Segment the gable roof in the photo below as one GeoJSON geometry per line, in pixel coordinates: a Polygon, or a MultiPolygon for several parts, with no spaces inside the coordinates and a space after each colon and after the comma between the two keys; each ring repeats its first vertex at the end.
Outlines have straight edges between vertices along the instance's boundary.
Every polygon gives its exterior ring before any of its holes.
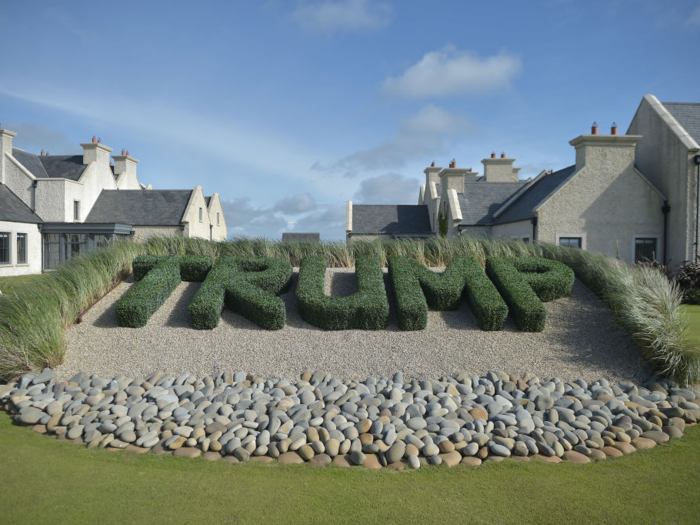
{"type": "Polygon", "coordinates": [[[320,233],[312,233],[290,232],[284,232],[282,235],[282,242],[320,242],[320,233]]]}
{"type": "Polygon", "coordinates": [[[662,104],[669,112],[695,141],[696,143],[700,143],[700,103],[683,103],[663,102],[662,104]]]}
{"type": "Polygon", "coordinates": [[[352,205],[352,227],[351,234],[383,234],[406,235],[428,235],[432,233],[427,205],[352,205]]]}
{"type": "Polygon", "coordinates": [[[78,181],[87,167],[83,162],[83,155],[77,155],[38,156],[13,147],[12,155],[33,175],[38,178],[63,178],[78,181]]]}
{"type": "Polygon", "coordinates": [[[463,218],[460,225],[467,226],[484,226],[494,224],[493,215],[519,190],[527,183],[526,181],[512,182],[498,182],[466,181],[464,193],[458,193],[458,199],[463,218]]]}
{"type": "Polygon", "coordinates": [[[546,200],[560,187],[569,180],[575,171],[575,165],[573,165],[553,173],[544,175],[537,179],[527,188],[498,215],[493,224],[501,224],[530,219],[535,217],[533,209],[546,200]]]}
{"type": "Polygon", "coordinates": [[[175,226],[180,225],[185,211],[193,190],[103,190],[91,210],[85,221],[87,223],[120,223],[133,225],[164,226],[175,226]]]}
{"type": "Polygon", "coordinates": [[[27,223],[43,223],[42,219],[35,213],[16,195],[4,184],[0,184],[0,221],[27,223]]]}

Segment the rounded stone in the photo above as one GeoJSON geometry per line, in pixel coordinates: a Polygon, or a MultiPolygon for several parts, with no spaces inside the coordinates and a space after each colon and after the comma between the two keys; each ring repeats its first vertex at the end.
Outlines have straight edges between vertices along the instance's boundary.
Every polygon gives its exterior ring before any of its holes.
{"type": "Polygon", "coordinates": [[[280,455],[277,460],[279,464],[303,464],[304,460],[295,452],[287,452],[280,455]]]}
{"type": "Polygon", "coordinates": [[[478,407],[475,407],[469,411],[469,413],[472,417],[474,420],[479,419],[488,420],[489,416],[488,417],[488,412],[482,408],[478,407]]]}
{"type": "Polygon", "coordinates": [[[611,457],[618,457],[623,455],[623,452],[618,449],[614,447],[607,446],[600,449],[606,456],[611,457]]]}
{"type": "Polygon", "coordinates": [[[440,454],[440,459],[441,457],[443,463],[449,467],[452,467],[460,463],[462,457],[459,453],[455,451],[451,451],[451,452],[440,454]]]}
{"type": "Polygon", "coordinates": [[[358,450],[354,450],[350,455],[350,460],[352,464],[357,465],[363,465],[366,460],[366,455],[362,452],[358,450]]]}
{"type": "Polygon", "coordinates": [[[394,463],[400,461],[403,457],[406,451],[406,444],[402,441],[397,441],[386,451],[386,458],[388,463],[394,463]]]}
{"type": "Polygon", "coordinates": [[[298,452],[299,456],[306,461],[307,461],[311,460],[314,456],[315,455],[314,450],[310,445],[303,445],[303,446],[299,448],[297,452],[298,452]]]}
{"type": "Polygon", "coordinates": [[[311,465],[318,467],[322,467],[327,465],[332,462],[332,458],[327,454],[323,453],[315,456],[310,460],[311,465]]]}
{"type": "Polygon", "coordinates": [[[573,450],[565,451],[562,458],[572,463],[581,464],[585,464],[590,462],[590,458],[585,455],[580,453],[573,450]]]}
{"type": "Polygon", "coordinates": [[[466,465],[470,467],[476,467],[482,464],[482,460],[478,458],[474,457],[463,457],[460,463],[466,465]]]}
{"type": "Polygon", "coordinates": [[[641,450],[648,450],[653,448],[657,445],[655,440],[644,437],[639,437],[632,439],[632,444],[636,449],[641,450]]]}
{"type": "Polygon", "coordinates": [[[200,449],[189,447],[181,448],[174,450],[173,456],[179,457],[183,457],[194,458],[198,457],[203,453],[200,449]]]}
{"type": "Polygon", "coordinates": [[[408,461],[409,466],[413,469],[419,469],[421,465],[417,455],[409,455],[407,459],[408,461]]]}

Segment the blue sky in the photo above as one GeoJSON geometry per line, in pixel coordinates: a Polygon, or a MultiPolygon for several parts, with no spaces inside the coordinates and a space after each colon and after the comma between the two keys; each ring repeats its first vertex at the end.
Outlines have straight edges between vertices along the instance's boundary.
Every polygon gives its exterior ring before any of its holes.
{"type": "Polygon", "coordinates": [[[493,151],[514,156],[524,178],[574,163],[574,151],[567,141],[589,130],[594,119],[604,131],[615,120],[624,133],[643,95],[653,93],[663,101],[700,102],[700,69],[696,60],[700,31],[700,3],[687,1],[495,1],[274,0],[266,2],[45,2],[0,0],[0,32],[4,42],[0,64],[0,124],[18,133],[14,145],[34,153],[46,148],[53,154],[81,153],[79,144],[96,135],[116,151],[126,148],[139,160],[139,179],[158,188],[189,188],[201,184],[206,194],[218,192],[224,202],[230,235],[280,237],[282,231],[320,231],[325,240],[344,239],[345,203],[415,203],[425,167],[432,161],[445,167],[453,157],[459,165],[482,171],[480,161],[493,151]]]}

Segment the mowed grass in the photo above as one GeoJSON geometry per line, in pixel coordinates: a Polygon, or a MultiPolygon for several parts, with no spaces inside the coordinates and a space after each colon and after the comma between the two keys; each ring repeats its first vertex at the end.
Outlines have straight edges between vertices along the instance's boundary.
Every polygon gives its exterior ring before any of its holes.
{"type": "Polygon", "coordinates": [[[700,305],[684,305],[683,310],[688,316],[689,323],[685,333],[688,340],[695,344],[696,346],[700,347],[700,305]]]}
{"type": "Polygon", "coordinates": [[[700,427],[689,428],[683,439],[626,457],[586,465],[506,462],[485,465],[477,469],[434,467],[402,472],[372,471],[356,468],[239,464],[101,450],[94,450],[34,433],[27,428],[15,426],[7,413],[0,413],[0,492],[4,495],[0,510],[1,524],[24,523],[320,523],[559,523],[698,523],[700,519],[700,427]]]}

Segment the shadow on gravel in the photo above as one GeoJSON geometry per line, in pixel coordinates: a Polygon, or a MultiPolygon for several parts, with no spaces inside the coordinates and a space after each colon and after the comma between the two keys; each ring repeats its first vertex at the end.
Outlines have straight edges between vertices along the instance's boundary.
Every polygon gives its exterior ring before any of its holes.
{"type": "Polygon", "coordinates": [[[201,286],[201,283],[197,282],[183,283],[187,286],[185,290],[180,296],[174,305],[164,325],[170,327],[190,328],[190,320],[188,308],[194,297],[201,286]]]}

